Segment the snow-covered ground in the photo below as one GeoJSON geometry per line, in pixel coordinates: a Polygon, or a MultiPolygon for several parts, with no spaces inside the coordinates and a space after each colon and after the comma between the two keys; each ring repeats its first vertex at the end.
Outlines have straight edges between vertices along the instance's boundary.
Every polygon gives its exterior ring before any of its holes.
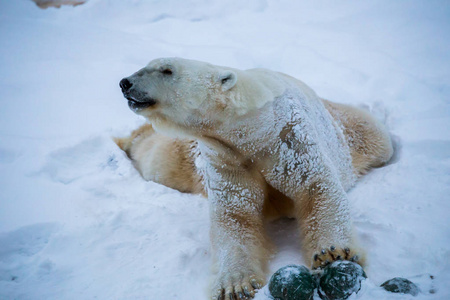
{"type": "MultiPolygon", "coordinates": [[[[396,139],[399,152],[393,163],[365,176],[350,193],[356,227],[369,258],[368,279],[354,299],[411,299],[407,296],[389,294],[376,286],[397,275],[420,283],[424,292],[414,299],[450,299],[450,3],[446,1],[386,1],[190,0],[91,0],[82,6],[40,10],[31,0],[0,0],[0,299],[206,299],[210,265],[208,203],[199,196],[183,194],[152,182],[143,181],[124,155],[109,138],[114,135],[124,135],[144,122],[129,110],[118,86],[118,81],[157,57],[177,56],[240,68],[266,67],[298,77],[315,89],[318,94],[333,101],[368,105],[385,119],[396,139]],[[434,294],[428,293],[431,285],[424,274],[434,274],[434,294]]],[[[300,254],[298,237],[293,221],[281,220],[268,229],[280,249],[270,265],[271,272],[289,263],[305,264],[300,254]]],[[[255,298],[268,300],[266,286],[255,298]]]]}

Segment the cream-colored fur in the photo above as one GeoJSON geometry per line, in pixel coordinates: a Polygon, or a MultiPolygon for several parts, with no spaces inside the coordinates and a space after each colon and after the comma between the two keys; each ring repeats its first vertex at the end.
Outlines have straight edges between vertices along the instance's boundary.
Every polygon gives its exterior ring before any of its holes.
{"type": "Polygon", "coordinates": [[[114,138],[114,140],[121,149],[126,152],[127,156],[131,159],[134,165],[144,179],[149,181],[153,181],[183,192],[205,194],[201,179],[196,170],[194,164],[194,152],[191,150],[196,147],[196,142],[192,140],[170,138],[155,132],[150,124],[146,124],[131,133],[131,137],[119,138],[114,138]]]}
{"type": "Polygon", "coordinates": [[[314,92],[303,83],[287,75],[262,69],[244,71],[181,59],[171,58],[152,61],[149,65],[127,78],[129,84],[122,90],[132,109],[149,120],[158,133],[148,126],[138,131],[128,140],[118,140],[119,146],[126,151],[142,174],[184,174],[180,177],[152,176],[146,177],[183,191],[199,191],[197,172],[201,174],[210,204],[214,280],[212,288],[214,299],[234,299],[245,295],[250,296],[265,283],[265,268],[272,249],[263,229],[263,219],[285,216],[297,218],[303,239],[304,256],[312,268],[320,268],[337,259],[353,260],[363,265],[366,257],[354,238],[346,193],[358,177],[371,168],[386,163],[392,155],[393,150],[389,135],[384,126],[364,111],[318,98],[314,92]],[[182,185],[179,178],[195,178],[191,188],[182,185]],[[162,135],[190,137],[184,140],[167,138],[162,135]],[[178,163],[180,152],[184,163],[178,163]],[[178,152],[173,150],[179,147],[185,150],[178,152]],[[196,155],[190,154],[193,147],[196,155]],[[160,146],[162,151],[155,153],[160,146]]]}

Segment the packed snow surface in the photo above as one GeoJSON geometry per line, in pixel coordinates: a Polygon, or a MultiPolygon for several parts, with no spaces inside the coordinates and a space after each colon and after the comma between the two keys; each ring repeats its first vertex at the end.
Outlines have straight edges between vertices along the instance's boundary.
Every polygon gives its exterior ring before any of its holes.
{"type": "MultiPolygon", "coordinates": [[[[322,97],[334,101],[368,107],[389,126],[396,142],[396,157],[388,166],[370,171],[349,193],[351,212],[361,243],[367,250],[369,264],[361,291],[349,299],[411,299],[408,295],[390,294],[378,286],[386,280],[404,276],[420,286],[421,292],[415,299],[450,299],[450,111],[450,4],[446,1],[384,1],[192,0],[91,0],[81,6],[41,10],[30,0],[0,0],[0,299],[207,299],[210,265],[208,202],[203,197],[184,194],[142,179],[126,157],[109,138],[115,135],[125,135],[144,121],[129,110],[118,86],[120,79],[138,70],[154,58],[179,56],[242,69],[262,67],[287,73],[307,83],[322,97]]],[[[300,253],[300,243],[294,221],[282,220],[269,225],[269,233],[279,250],[269,265],[271,273],[288,264],[306,264],[300,253]]],[[[267,285],[255,297],[259,300],[269,300],[267,285]]]]}

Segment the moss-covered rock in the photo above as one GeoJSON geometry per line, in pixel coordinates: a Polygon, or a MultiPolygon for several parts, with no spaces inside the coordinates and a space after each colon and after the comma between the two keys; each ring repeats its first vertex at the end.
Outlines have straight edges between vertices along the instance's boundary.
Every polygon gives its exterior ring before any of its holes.
{"type": "Polygon", "coordinates": [[[316,282],[307,268],[303,266],[293,265],[288,265],[275,272],[272,276],[269,283],[269,290],[273,298],[277,300],[312,300],[316,286],[316,282]]]}
{"type": "Polygon", "coordinates": [[[367,277],[361,266],[355,263],[348,261],[336,261],[325,268],[320,280],[318,293],[322,300],[340,300],[347,299],[352,294],[359,291],[361,287],[361,282],[367,277]]]}

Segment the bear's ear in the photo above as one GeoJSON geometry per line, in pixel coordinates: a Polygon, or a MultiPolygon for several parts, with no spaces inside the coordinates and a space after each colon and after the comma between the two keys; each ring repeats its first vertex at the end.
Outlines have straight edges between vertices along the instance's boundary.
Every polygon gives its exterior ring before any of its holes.
{"type": "Polygon", "coordinates": [[[219,79],[218,79],[222,86],[222,91],[226,91],[234,87],[237,81],[237,76],[235,72],[231,71],[224,71],[219,75],[219,79]]]}

